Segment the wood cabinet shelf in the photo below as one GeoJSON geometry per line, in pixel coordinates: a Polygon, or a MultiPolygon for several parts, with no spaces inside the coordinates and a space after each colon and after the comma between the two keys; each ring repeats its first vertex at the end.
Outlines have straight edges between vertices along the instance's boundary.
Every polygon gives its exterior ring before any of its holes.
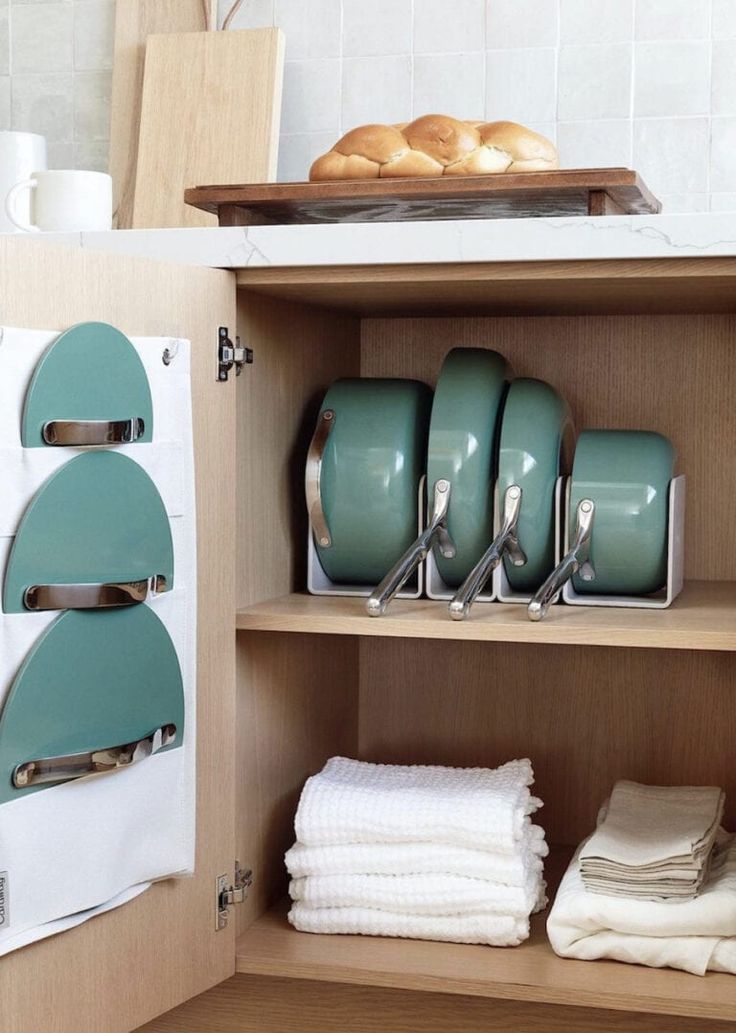
{"type": "Polygon", "coordinates": [[[236,629],[243,630],[474,641],[486,641],[727,651],[736,651],[736,582],[693,581],[688,583],[671,608],[663,610],[559,606],[552,608],[547,618],[538,624],[528,621],[524,605],[477,604],[468,620],[461,622],[449,620],[445,603],[429,600],[395,600],[383,618],[371,618],[366,614],[363,599],[313,596],[295,593],[251,606],[236,613],[236,629]]]}
{"type": "MultiPolygon", "coordinates": [[[[533,917],[531,938],[517,948],[495,948],[375,937],[314,935],[296,932],[287,922],[285,902],[264,913],[236,943],[236,972],[244,974],[490,998],[711,1019],[733,1019],[736,1012],[733,977],[710,973],[703,978],[672,970],[657,970],[609,961],[585,962],[556,957],[544,932],[547,912],[533,917]]],[[[546,873],[554,888],[570,856],[569,849],[553,850],[546,873]]]]}

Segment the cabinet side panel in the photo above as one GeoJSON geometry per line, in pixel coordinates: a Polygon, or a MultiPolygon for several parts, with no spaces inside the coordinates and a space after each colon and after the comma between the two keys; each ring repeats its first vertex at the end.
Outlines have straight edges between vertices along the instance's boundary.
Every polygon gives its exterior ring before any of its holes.
{"type": "Polygon", "coordinates": [[[227,977],[234,969],[234,931],[214,932],[214,884],[216,875],[233,870],[234,733],[234,650],[232,626],[234,603],[234,486],[232,451],[222,444],[233,440],[235,428],[235,384],[219,385],[214,376],[218,324],[235,325],[235,280],[228,272],[171,266],[127,257],[62,249],[27,240],[0,240],[0,318],[4,324],[32,328],[61,329],[84,320],[108,321],[130,335],[175,335],[191,339],[198,540],[198,768],[196,873],[192,878],[164,881],[123,907],[96,918],[71,931],[6,956],[0,965],[0,1025],[4,1033],[23,1033],[45,1029],[60,1033],[124,1033],[227,977]]]}
{"type": "Polygon", "coordinates": [[[324,392],[335,378],[360,375],[360,324],[358,318],[306,305],[279,301],[240,291],[238,306],[238,328],[242,343],[253,349],[253,362],[239,378],[237,439],[238,487],[238,556],[237,599],[238,609],[306,586],[307,519],[304,498],[304,468],[308,446],[324,392]]]}

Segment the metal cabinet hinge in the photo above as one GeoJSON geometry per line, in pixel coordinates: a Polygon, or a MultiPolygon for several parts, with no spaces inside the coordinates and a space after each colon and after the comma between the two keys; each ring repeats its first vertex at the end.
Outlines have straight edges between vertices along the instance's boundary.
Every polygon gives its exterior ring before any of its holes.
{"type": "Polygon", "coordinates": [[[227,927],[230,907],[244,902],[247,898],[248,891],[253,882],[252,870],[241,868],[239,861],[235,861],[235,878],[231,885],[229,876],[225,875],[218,876],[216,882],[216,927],[218,931],[227,927]]]}
{"type": "Polygon", "coordinates": [[[253,363],[253,351],[249,348],[240,346],[240,338],[236,336],[235,345],[229,337],[229,331],[227,327],[221,326],[218,332],[218,348],[217,352],[218,366],[218,373],[217,380],[222,381],[228,381],[230,371],[235,368],[236,376],[240,375],[244,365],[253,363]]]}

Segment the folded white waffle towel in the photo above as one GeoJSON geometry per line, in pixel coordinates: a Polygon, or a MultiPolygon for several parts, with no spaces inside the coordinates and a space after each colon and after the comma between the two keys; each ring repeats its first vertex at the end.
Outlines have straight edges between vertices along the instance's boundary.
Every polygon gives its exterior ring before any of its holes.
{"type": "Polygon", "coordinates": [[[286,853],[285,863],[293,879],[316,875],[334,875],[381,874],[385,875],[446,874],[489,880],[507,886],[522,886],[530,874],[541,873],[544,859],[549,853],[544,837],[544,830],[540,826],[529,825],[521,839],[519,853],[511,855],[434,843],[362,843],[312,847],[297,843],[286,853]]]}
{"type": "Polygon", "coordinates": [[[584,887],[576,854],[563,879],[547,922],[548,935],[553,948],[561,956],[587,960],[607,958],[655,967],[671,967],[702,975],[708,970],[736,973],[736,846],[731,836],[720,849],[711,873],[695,899],[682,901],[643,901],[588,892],[584,887]]]}
{"type": "Polygon", "coordinates": [[[528,792],[534,777],[529,759],[512,761],[494,770],[479,768],[466,769],[431,766],[378,765],[336,757],[329,760],[321,772],[307,780],[300,799],[295,822],[297,841],[308,846],[359,843],[436,842],[515,855],[531,822],[530,817],[542,804],[528,792]]]}
{"type": "Polygon", "coordinates": [[[512,887],[500,885],[486,880],[453,875],[369,875],[318,875],[292,880],[289,890],[292,899],[313,908],[370,908],[405,914],[448,916],[475,912],[492,913],[526,919],[537,904],[542,883],[538,874],[530,875],[523,886],[512,887]]]}
{"type": "Polygon", "coordinates": [[[445,916],[412,915],[365,908],[312,908],[296,902],[289,913],[289,921],[299,931],[321,934],[354,934],[384,936],[498,946],[516,946],[529,936],[529,920],[484,913],[445,916]]]}

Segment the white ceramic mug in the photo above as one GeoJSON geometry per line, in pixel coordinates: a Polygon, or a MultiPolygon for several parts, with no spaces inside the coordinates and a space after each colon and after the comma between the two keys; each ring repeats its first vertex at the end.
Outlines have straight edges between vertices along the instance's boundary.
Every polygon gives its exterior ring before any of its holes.
{"type": "Polygon", "coordinates": [[[32,176],[15,184],[7,194],[5,205],[6,215],[18,229],[28,232],[47,231],[68,232],[110,230],[112,226],[112,178],[105,173],[75,170],[35,171],[32,176]],[[24,221],[25,199],[30,191],[31,196],[30,215],[28,221],[24,221]]]}
{"type": "MultiPolygon", "coordinates": [[[[19,229],[5,214],[5,209],[2,202],[14,184],[29,177],[36,171],[44,171],[47,165],[46,141],[44,137],[33,133],[13,131],[0,131],[0,232],[18,233],[19,229]]],[[[30,220],[30,195],[26,194],[18,201],[17,212],[21,222],[28,224],[30,220]]]]}

